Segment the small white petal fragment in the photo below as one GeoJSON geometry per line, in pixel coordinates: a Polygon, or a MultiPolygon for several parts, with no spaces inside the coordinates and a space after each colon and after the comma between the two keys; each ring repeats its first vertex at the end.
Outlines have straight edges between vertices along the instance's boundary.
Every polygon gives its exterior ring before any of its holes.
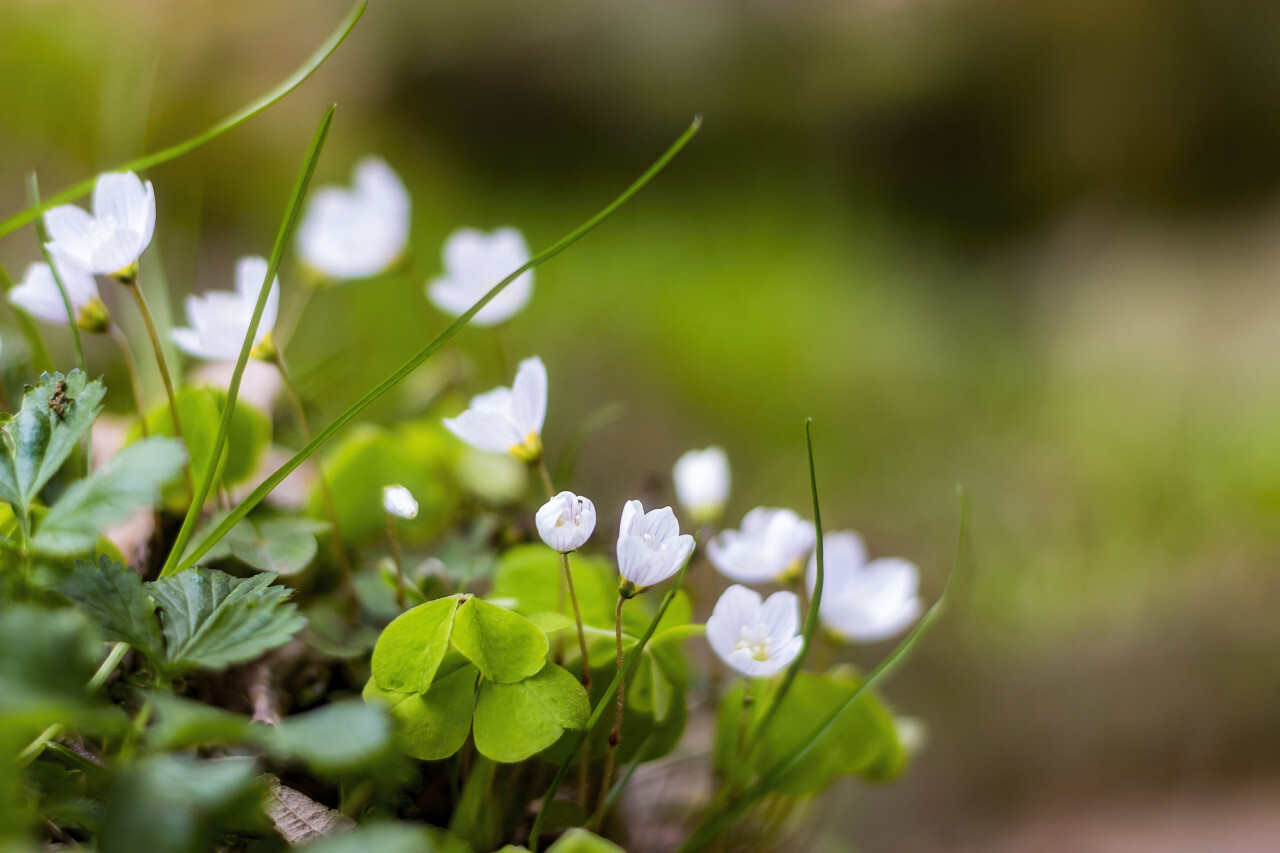
{"type": "Polygon", "coordinates": [[[390,485],[383,488],[383,507],[389,515],[408,520],[416,518],[418,511],[418,504],[412,494],[406,487],[399,485],[390,485]]]}
{"type": "Polygon", "coordinates": [[[713,446],[705,449],[688,451],[677,460],[673,469],[673,480],[678,502],[697,523],[709,523],[719,518],[728,499],[731,481],[728,457],[721,448],[713,446]]]}
{"type": "Polygon", "coordinates": [[[706,637],[711,647],[724,662],[737,671],[752,677],[766,677],[778,673],[790,664],[803,648],[803,637],[799,635],[799,607],[796,595],[788,591],[778,591],[763,601],[758,593],[746,587],[734,584],[724,591],[706,623],[706,637]]]}
{"type": "MultiPolygon", "coordinates": [[[[531,256],[523,236],[518,229],[507,227],[488,233],[474,229],[458,229],[447,238],[443,250],[444,274],[428,282],[427,293],[429,300],[445,313],[456,317],[466,312],[493,287],[528,261],[531,256]]],[[[477,327],[493,326],[506,321],[523,309],[533,295],[534,273],[530,269],[511,282],[469,321],[477,327]]]]}
{"type": "Polygon", "coordinates": [[[51,250],[72,258],[92,274],[110,275],[130,282],[136,275],[136,264],[153,237],[156,215],[154,191],[151,182],[143,183],[135,173],[102,173],[95,184],[92,216],[75,205],[58,206],[44,214],[51,250]]]}
{"type": "MultiPolygon", "coordinates": [[[[824,535],[824,592],[818,614],[824,627],[833,634],[848,641],[874,642],[890,638],[907,629],[922,613],[923,603],[918,594],[919,570],[914,564],[899,558],[881,558],[867,562],[865,548],[860,537],[851,531],[824,535]]],[[[811,559],[808,572],[808,584],[811,591],[816,579],[816,552],[811,559]]]]}
{"type": "Polygon", "coordinates": [[[297,245],[304,264],[323,275],[336,280],[347,280],[371,277],[385,271],[403,256],[408,242],[412,201],[399,177],[383,159],[367,156],[355,166],[352,187],[326,186],[314,191],[298,230],[297,245]]]}
{"type": "Polygon", "coordinates": [[[669,578],[678,572],[691,555],[695,545],[692,535],[680,534],[678,522],[671,508],[665,507],[645,513],[643,506],[638,500],[627,501],[623,511],[617,548],[619,569],[623,579],[622,590],[624,596],[629,597],[669,578]]]}
{"type": "MultiPolygon", "coordinates": [[[[187,297],[186,308],[189,327],[174,329],[171,334],[174,342],[185,352],[195,357],[212,361],[233,361],[238,357],[268,270],[268,263],[263,257],[250,256],[239,259],[235,269],[235,291],[213,291],[187,297]]],[[[279,299],[278,276],[272,283],[254,341],[254,346],[259,355],[270,348],[270,336],[277,318],[279,299]]]]}
{"type": "Polygon", "coordinates": [[[568,491],[563,491],[552,498],[536,512],[536,524],[541,538],[548,546],[561,553],[576,551],[591,537],[596,524],[596,510],[592,501],[568,491]]]}
{"type": "Polygon", "coordinates": [[[443,419],[444,426],[466,443],[480,450],[511,454],[524,461],[533,463],[542,457],[541,432],[546,414],[548,381],[545,365],[537,356],[523,360],[520,364],[512,388],[501,387],[472,398],[468,408],[457,417],[443,419]]]}
{"type": "Polygon", "coordinates": [[[816,539],[813,523],[803,519],[789,509],[758,507],[745,514],[739,530],[724,530],[708,543],[708,557],[717,570],[732,580],[749,584],[788,581],[799,578],[816,539]]]}

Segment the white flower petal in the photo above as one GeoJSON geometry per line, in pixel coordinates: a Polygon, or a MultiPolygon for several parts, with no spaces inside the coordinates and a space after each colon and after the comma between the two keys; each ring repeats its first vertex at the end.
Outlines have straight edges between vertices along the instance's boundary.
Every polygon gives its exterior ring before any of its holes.
{"type": "Polygon", "coordinates": [[[705,449],[688,451],[679,458],[673,468],[673,481],[679,504],[693,516],[714,518],[718,516],[728,498],[730,489],[730,473],[727,456],[721,448],[713,446],[705,449]]]}
{"type": "Polygon", "coordinates": [[[56,246],[59,250],[75,258],[85,266],[91,261],[95,242],[93,236],[93,217],[76,205],[62,205],[46,211],[44,215],[45,226],[51,242],[50,247],[56,246]]]}
{"type": "Polygon", "coordinates": [[[97,274],[112,274],[130,267],[140,256],[140,233],[126,228],[119,228],[95,246],[88,265],[97,274]]]}
{"type": "Polygon", "coordinates": [[[508,452],[512,447],[520,445],[524,439],[509,420],[500,416],[469,409],[453,419],[444,418],[443,425],[461,440],[479,449],[494,452],[508,452]]]}
{"type": "Polygon", "coordinates": [[[68,320],[66,309],[49,266],[43,263],[37,263],[29,266],[21,283],[11,289],[8,295],[9,301],[38,319],[56,323],[67,324],[68,320]]]}
{"type": "Polygon", "coordinates": [[[779,645],[785,642],[797,633],[799,625],[798,609],[799,605],[798,598],[793,592],[783,590],[774,593],[763,603],[760,613],[761,624],[765,627],[772,642],[779,645]]]}
{"type": "Polygon", "coordinates": [[[536,433],[540,435],[544,423],[547,403],[548,381],[546,368],[541,359],[535,356],[521,361],[512,388],[511,411],[516,427],[526,433],[536,433]]]}
{"type": "MultiPolygon", "coordinates": [[[[839,591],[853,573],[867,563],[867,550],[864,542],[860,535],[851,530],[824,534],[824,588],[828,591],[824,595],[839,591]]],[[[808,589],[811,594],[816,584],[817,562],[816,549],[811,555],[807,569],[806,580],[808,589]]]]}
{"type": "Polygon", "coordinates": [[[393,516],[408,520],[417,517],[419,506],[416,500],[408,489],[399,485],[383,487],[383,506],[385,511],[393,516]]]}
{"type": "Polygon", "coordinates": [[[114,222],[117,228],[132,230],[141,238],[146,229],[151,196],[138,175],[131,172],[118,173],[104,173],[99,176],[94,188],[92,205],[94,218],[99,220],[108,219],[114,222]]]}

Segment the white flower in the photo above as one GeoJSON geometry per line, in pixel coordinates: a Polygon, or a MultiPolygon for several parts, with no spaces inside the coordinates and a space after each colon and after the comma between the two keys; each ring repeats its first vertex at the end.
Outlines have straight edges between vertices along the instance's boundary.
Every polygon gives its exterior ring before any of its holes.
{"type": "Polygon", "coordinates": [[[756,677],[770,676],[786,668],[802,650],[804,642],[799,633],[798,599],[794,593],[787,591],[776,592],[763,602],[757,592],[735,583],[724,591],[705,624],[706,636],[710,646],[725,663],[745,675],[756,677]]]}
{"type": "Polygon", "coordinates": [[[521,361],[512,388],[501,387],[472,398],[468,409],[455,418],[444,418],[444,426],[465,442],[478,449],[496,452],[508,452],[527,462],[536,462],[541,456],[541,431],[546,414],[548,380],[545,365],[537,356],[521,361]]]}
{"type": "Polygon", "coordinates": [[[418,511],[418,504],[416,500],[408,489],[399,485],[384,486],[383,493],[383,507],[388,514],[407,520],[416,518],[418,511]]]}
{"type": "MultiPolygon", "coordinates": [[[[187,296],[186,306],[189,328],[178,328],[171,331],[172,339],[182,350],[195,357],[215,361],[237,359],[249,328],[255,306],[266,277],[268,262],[261,257],[250,256],[239,259],[235,268],[235,291],[210,291],[203,294],[187,296]]],[[[279,278],[272,283],[254,341],[255,355],[265,356],[271,348],[270,335],[276,321],[279,301],[279,278]]]]}
{"type": "Polygon", "coordinates": [[[138,259],[153,237],[156,213],[154,193],[151,182],[144,183],[133,173],[103,173],[97,180],[92,199],[93,215],[74,205],[57,206],[44,214],[45,225],[51,241],[50,248],[75,259],[91,273],[109,275],[123,282],[132,282],[136,277],[138,259]]]}
{"type": "Polygon", "coordinates": [[[790,510],[758,507],[744,515],[740,530],[724,530],[708,543],[708,556],[713,565],[726,577],[744,583],[761,583],[798,578],[815,541],[814,525],[790,510]]]}
{"type": "Polygon", "coordinates": [[[692,450],[685,453],[677,461],[673,469],[673,480],[678,501],[697,522],[711,522],[720,516],[728,497],[730,488],[730,470],[727,456],[721,448],[713,446],[700,451],[692,450]]]}
{"type": "MultiPolygon", "coordinates": [[[[429,281],[427,292],[429,300],[448,315],[459,316],[466,312],[499,282],[527,262],[530,254],[521,231],[507,227],[488,233],[473,229],[460,229],[453,232],[446,241],[443,249],[444,275],[429,281]]],[[[532,296],[535,275],[530,269],[511,282],[472,318],[471,323],[479,327],[491,326],[504,322],[522,310],[532,296]]]]}
{"type": "MultiPolygon", "coordinates": [[[[920,616],[924,605],[917,594],[919,575],[916,565],[899,558],[880,558],[866,563],[866,550],[856,533],[844,532],[824,535],[824,590],[818,614],[825,628],[843,639],[861,642],[873,642],[886,639],[903,631],[920,616]]],[[[816,581],[816,552],[810,560],[808,574],[810,591],[816,581]]]]}
{"type": "Polygon", "coordinates": [[[403,184],[395,172],[380,158],[366,157],[357,164],[353,172],[353,187],[325,186],[313,193],[298,233],[298,248],[304,264],[329,277],[342,280],[371,277],[385,271],[403,255],[408,241],[410,220],[411,200],[403,184]]]}
{"type": "Polygon", "coordinates": [[[547,502],[536,512],[536,524],[541,538],[549,546],[560,553],[567,553],[578,549],[589,539],[594,530],[596,522],[596,511],[592,501],[568,491],[562,491],[547,502]]]}
{"type": "MultiPolygon", "coordinates": [[[[101,299],[94,276],[76,260],[59,252],[50,252],[66,290],[78,327],[88,332],[101,333],[109,329],[110,319],[107,310],[101,299]]],[[[9,301],[39,319],[66,325],[68,319],[66,307],[50,266],[44,263],[35,263],[28,267],[22,283],[12,289],[9,294],[9,301]]]]}
{"type": "Polygon", "coordinates": [[[620,572],[624,580],[621,586],[622,594],[628,598],[674,575],[691,555],[695,544],[692,536],[679,534],[679,525],[674,513],[669,506],[646,513],[640,501],[632,500],[625,504],[621,520],[617,551],[620,572]]]}

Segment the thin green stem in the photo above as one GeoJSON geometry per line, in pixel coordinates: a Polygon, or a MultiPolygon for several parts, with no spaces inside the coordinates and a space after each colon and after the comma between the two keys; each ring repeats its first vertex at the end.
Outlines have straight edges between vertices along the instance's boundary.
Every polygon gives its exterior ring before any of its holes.
{"type": "MultiPolygon", "coordinates": [[[[365,11],[368,0],[357,0],[348,15],[307,60],[283,81],[264,95],[195,136],[179,143],[120,165],[111,170],[140,172],[177,158],[217,138],[264,111],[282,99],[304,81],[333,53],[354,27],[365,11]]],[[[0,223],[0,238],[33,221],[49,208],[70,202],[90,192],[96,184],[96,176],[80,182],[56,194],[40,204],[19,212],[0,223]]]]}
{"type": "MultiPolygon", "coordinates": [[[[136,279],[132,282],[124,285],[133,295],[146,328],[169,403],[171,418],[176,437],[185,442],[185,437],[182,429],[175,390],[164,353],[162,343],[154,319],[140,285],[136,279]]],[[[189,495],[195,495],[195,490],[189,458],[184,465],[184,473],[189,495]]]]}
{"type": "Polygon", "coordinates": [[[145,403],[143,396],[141,379],[137,364],[127,338],[117,324],[112,323],[107,331],[119,349],[127,370],[129,377],[136,410],[138,414],[142,437],[148,437],[148,431],[145,403]]]}
{"type": "MultiPolygon", "coordinates": [[[[221,455],[226,445],[243,375],[257,338],[257,331],[279,267],[301,216],[302,206],[333,119],[335,107],[330,105],[316,129],[296,181],[275,240],[264,279],[232,376],[224,408],[205,477],[189,509],[161,572],[165,577],[190,566],[247,514],[261,499],[243,502],[226,517],[233,521],[224,527],[219,525],[216,537],[209,538],[184,559],[183,555],[192,536],[205,500],[210,492],[221,455]]],[[[299,465],[305,457],[294,456],[299,465]]],[[[263,496],[277,483],[272,483],[263,496]]],[[[259,493],[261,486],[251,496],[259,493]]]]}
{"type": "Polygon", "coordinates": [[[395,517],[389,511],[386,516],[388,536],[396,570],[397,583],[396,592],[396,600],[398,607],[403,611],[407,605],[405,579],[403,567],[401,549],[395,523],[395,517]]]}
{"type": "Polygon", "coordinates": [[[621,730],[624,712],[626,679],[623,672],[625,663],[623,647],[623,610],[626,598],[619,594],[615,617],[615,626],[618,685],[616,696],[614,723],[609,735],[608,746],[597,807],[588,827],[597,829],[603,821],[608,801],[608,794],[613,782],[613,775],[616,758],[616,753],[621,741],[621,730]]]}
{"type": "MultiPolygon", "coordinates": [[[[37,235],[45,261],[51,272],[65,308],[69,326],[80,369],[87,375],[87,367],[75,311],[60,272],[49,249],[49,238],[42,218],[36,218],[35,223],[37,235]]],[[[37,174],[33,171],[28,173],[27,177],[29,204],[40,205],[40,197],[37,174]]]]}
{"type": "MultiPolygon", "coordinates": [[[[110,652],[86,685],[86,692],[91,693],[96,692],[107,680],[129,649],[128,643],[116,642],[110,652]]],[[[24,767],[37,757],[47,744],[61,733],[63,726],[59,724],[53,724],[40,733],[16,758],[17,767],[24,767]]]]}
{"type": "Polygon", "coordinates": [[[591,681],[589,661],[583,621],[580,610],[570,567],[569,553],[561,553],[563,571],[575,619],[581,659],[582,679],[583,686],[589,690],[591,681]]]}
{"type": "Polygon", "coordinates": [[[699,130],[702,121],[699,116],[661,157],[626,190],[592,218],[550,247],[528,261],[498,283],[469,309],[456,319],[432,342],[351,406],[317,434],[315,438],[261,483],[221,522],[196,546],[184,555],[184,549],[194,527],[194,519],[189,516],[190,526],[185,522],[172,554],[173,558],[162,574],[169,575],[191,566],[243,518],[295,469],[331,437],[367,407],[413,372],[469,323],[474,316],[509,284],[525,272],[540,266],[558,255],[599,226],[656,176],[699,130]]]}

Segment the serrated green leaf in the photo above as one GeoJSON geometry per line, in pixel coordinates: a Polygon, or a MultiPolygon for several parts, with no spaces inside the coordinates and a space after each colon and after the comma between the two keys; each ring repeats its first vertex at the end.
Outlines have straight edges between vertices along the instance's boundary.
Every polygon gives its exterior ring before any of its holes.
{"type": "Polygon", "coordinates": [[[474,715],[474,733],[476,748],[484,755],[496,761],[507,763],[521,761],[547,748],[557,741],[566,729],[578,729],[584,725],[590,713],[586,692],[574,676],[560,666],[548,663],[535,675],[517,683],[484,682],[478,692],[474,715]]]}
{"type": "Polygon", "coordinates": [[[468,665],[436,680],[427,693],[405,693],[382,689],[372,677],[365,687],[363,695],[366,702],[383,704],[387,707],[395,725],[397,745],[407,754],[422,760],[439,760],[455,754],[463,745],[471,728],[476,682],[479,673],[475,667],[468,665]]]}
{"type": "Polygon", "coordinates": [[[100,380],[90,380],[78,369],[66,374],[43,374],[37,384],[28,388],[18,415],[3,425],[8,441],[0,442],[0,497],[19,506],[24,513],[41,489],[63,464],[101,411],[105,388],[100,380]]]}
{"type": "Polygon", "coordinates": [[[251,660],[285,643],[305,625],[306,621],[289,598],[292,590],[270,584],[276,577],[268,572],[245,580],[218,571],[198,567],[180,575],[160,579],[149,585],[159,605],[168,661],[175,668],[218,668],[251,660]]]}
{"type": "Polygon", "coordinates": [[[303,517],[279,516],[258,521],[246,519],[232,529],[224,540],[230,554],[256,570],[274,572],[278,575],[289,576],[301,572],[309,566],[317,553],[316,535],[328,531],[330,524],[303,517]]]}
{"type": "Polygon", "coordinates": [[[374,678],[382,689],[407,693],[423,693],[429,690],[448,649],[451,631],[454,624],[460,596],[450,596],[417,606],[402,614],[390,623],[379,638],[373,652],[371,664],[374,678]]]}
{"type": "Polygon", "coordinates": [[[156,664],[164,659],[164,648],[155,600],[137,572],[103,555],[98,558],[97,564],[83,560],[76,560],[71,572],[59,586],[57,590],[74,602],[92,620],[107,639],[128,643],[156,664]]]}
{"type": "Polygon", "coordinates": [[[321,775],[333,776],[357,770],[383,755],[391,745],[392,725],[383,708],[354,700],[327,705],[318,709],[287,717],[276,727],[258,729],[257,740],[276,757],[287,760],[301,760],[321,775]]]}
{"type": "Polygon", "coordinates": [[[543,667],[549,647],[547,637],[534,623],[513,611],[491,604],[473,596],[464,601],[458,608],[450,638],[452,645],[478,667],[483,675],[491,681],[501,683],[514,683],[530,677],[543,667]]]}
{"type": "Polygon", "coordinates": [[[51,507],[34,535],[32,545],[38,551],[52,555],[69,555],[86,552],[93,547],[103,528],[126,519],[137,509],[155,504],[159,500],[161,486],[178,478],[186,458],[182,442],[175,439],[152,437],[122,449],[89,477],[72,483],[60,499],[51,507]]]}

